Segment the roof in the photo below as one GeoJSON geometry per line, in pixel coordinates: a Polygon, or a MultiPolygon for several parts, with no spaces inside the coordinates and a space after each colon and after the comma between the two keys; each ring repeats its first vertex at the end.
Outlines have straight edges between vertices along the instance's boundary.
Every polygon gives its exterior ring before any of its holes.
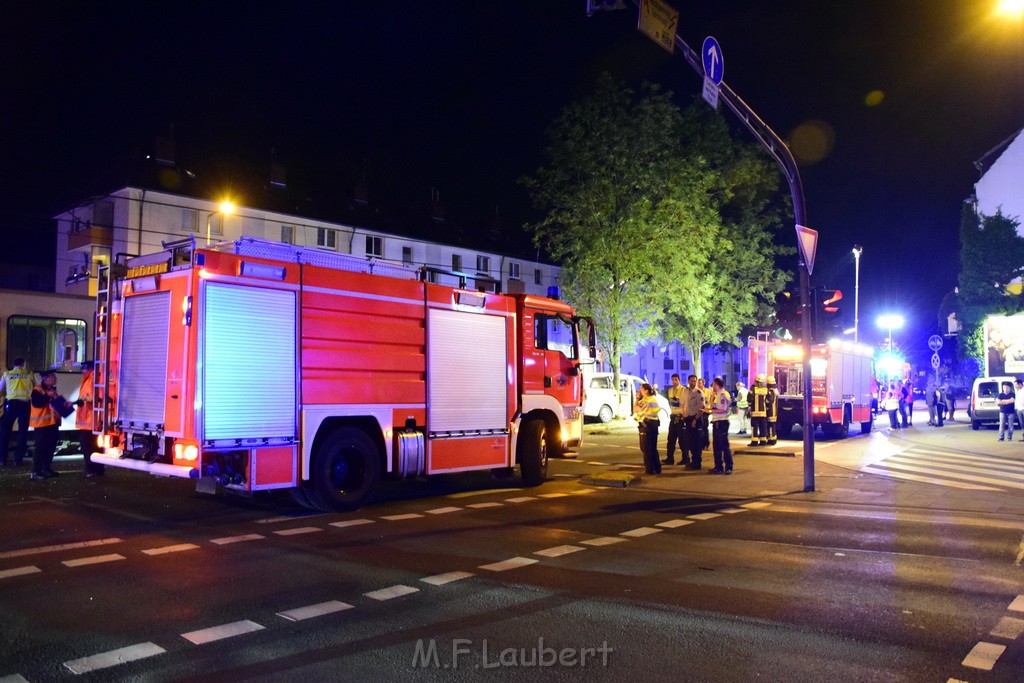
{"type": "Polygon", "coordinates": [[[979,159],[974,162],[974,165],[983,176],[1006,150],[1014,140],[1024,132],[1024,127],[1012,134],[997,145],[983,154],[979,159]]]}

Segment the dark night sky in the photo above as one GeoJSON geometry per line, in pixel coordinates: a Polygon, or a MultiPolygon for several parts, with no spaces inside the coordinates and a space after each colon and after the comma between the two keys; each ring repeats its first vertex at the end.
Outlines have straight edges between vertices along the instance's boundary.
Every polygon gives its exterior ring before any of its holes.
{"type": "MultiPolygon", "coordinates": [[[[431,187],[439,187],[448,212],[468,224],[489,224],[497,208],[507,226],[534,218],[518,178],[540,164],[545,129],[568,101],[587,92],[597,75],[606,70],[635,85],[645,79],[663,83],[683,106],[699,95],[701,81],[679,55],[671,56],[635,30],[636,9],[585,17],[585,0],[538,0],[454,2],[346,2],[238,3],[121,3],[53,3],[51,7],[0,10],[4,58],[0,78],[0,196],[3,200],[1,261],[51,262],[51,216],[93,193],[114,189],[114,185],[95,186],[126,161],[150,153],[153,139],[173,128],[180,163],[229,184],[232,168],[268,168],[271,155],[314,194],[350,193],[353,180],[365,172],[372,195],[396,204],[427,203],[431,187]]],[[[907,344],[924,348],[940,298],[956,284],[959,210],[978,176],[972,162],[1024,125],[1024,26],[987,17],[994,0],[733,1],[677,2],[682,38],[697,49],[706,35],[716,35],[725,53],[725,81],[785,139],[804,121],[824,121],[835,135],[827,156],[802,168],[809,225],[821,233],[813,284],[842,289],[852,310],[854,269],[851,246],[861,243],[861,339],[873,340],[875,316],[895,308],[912,318],[907,344]],[[874,89],[885,94],[877,107],[864,102],[874,89]]]]}

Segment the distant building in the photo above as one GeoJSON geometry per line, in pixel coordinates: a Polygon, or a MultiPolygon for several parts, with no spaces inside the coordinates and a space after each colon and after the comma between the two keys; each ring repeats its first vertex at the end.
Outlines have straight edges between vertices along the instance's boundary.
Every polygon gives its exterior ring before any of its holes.
{"type": "Polygon", "coordinates": [[[976,211],[984,215],[994,215],[1000,208],[1003,215],[1021,222],[1017,232],[1024,237],[1024,128],[1010,136],[975,162],[975,167],[982,173],[975,185],[976,211]]]}

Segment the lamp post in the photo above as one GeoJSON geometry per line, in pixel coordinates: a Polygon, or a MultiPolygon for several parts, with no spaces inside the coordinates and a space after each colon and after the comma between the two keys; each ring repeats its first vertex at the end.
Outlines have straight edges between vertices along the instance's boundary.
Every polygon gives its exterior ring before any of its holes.
{"type": "Polygon", "coordinates": [[[888,314],[878,317],[877,324],[881,327],[888,329],[888,348],[889,354],[891,357],[893,348],[893,330],[901,328],[905,322],[903,316],[896,314],[888,314]]]}
{"type": "Polygon", "coordinates": [[[236,206],[231,202],[226,200],[220,203],[217,210],[209,212],[206,229],[206,243],[208,246],[211,242],[211,224],[212,218],[215,214],[220,213],[222,217],[233,214],[236,206]]]}
{"type": "Polygon", "coordinates": [[[860,245],[855,245],[852,250],[855,260],[855,278],[854,325],[854,341],[859,342],[859,260],[862,253],[863,249],[860,245]]]}

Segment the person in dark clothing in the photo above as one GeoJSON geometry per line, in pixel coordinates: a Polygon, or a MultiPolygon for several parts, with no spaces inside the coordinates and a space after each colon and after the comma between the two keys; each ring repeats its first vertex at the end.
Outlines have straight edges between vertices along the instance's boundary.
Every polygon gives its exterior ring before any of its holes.
{"type": "Polygon", "coordinates": [[[1015,406],[1015,393],[1013,385],[1009,382],[1002,382],[1001,386],[1001,390],[997,397],[997,403],[999,407],[999,432],[998,441],[1004,441],[1004,435],[1006,440],[1012,441],[1015,415],[1014,404],[1015,406]]]}

